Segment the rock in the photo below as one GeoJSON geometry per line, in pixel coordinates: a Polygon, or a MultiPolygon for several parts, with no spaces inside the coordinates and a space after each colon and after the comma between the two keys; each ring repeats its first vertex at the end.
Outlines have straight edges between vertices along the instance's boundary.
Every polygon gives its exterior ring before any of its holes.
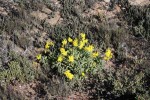
{"type": "Polygon", "coordinates": [[[103,0],[107,3],[110,3],[110,0],[103,0]]]}
{"type": "Polygon", "coordinates": [[[4,16],[8,15],[8,14],[3,7],[0,7],[0,15],[4,15],[4,16]]]}
{"type": "Polygon", "coordinates": [[[43,12],[47,14],[50,14],[52,11],[48,8],[44,6],[42,9],[42,13],[43,12]]]}
{"type": "Polygon", "coordinates": [[[150,4],[150,0],[128,0],[131,5],[135,5],[140,6],[149,5],[150,4]]]}

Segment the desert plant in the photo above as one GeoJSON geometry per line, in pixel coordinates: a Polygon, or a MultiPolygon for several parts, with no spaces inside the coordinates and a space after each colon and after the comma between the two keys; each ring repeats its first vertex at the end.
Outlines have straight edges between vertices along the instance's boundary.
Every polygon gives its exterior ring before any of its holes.
{"type": "Polygon", "coordinates": [[[51,52],[50,49],[51,46],[54,46],[54,44],[52,41],[48,41],[45,46],[45,50],[44,52],[49,54],[43,55],[39,54],[38,56],[37,54],[37,59],[42,63],[44,63],[51,62],[49,66],[50,67],[53,69],[56,69],[60,75],[64,75],[70,80],[74,79],[77,80],[81,80],[87,77],[91,74],[95,74],[99,71],[101,70],[104,65],[104,63],[112,58],[112,53],[110,48],[107,49],[104,55],[100,54],[101,50],[93,46],[88,40],[85,33],[81,33],[79,36],[73,39],[70,37],[63,39],[60,46],[57,46],[58,49],[55,50],[55,52],[51,52]]]}
{"type": "Polygon", "coordinates": [[[0,74],[0,78],[1,82],[4,81],[8,82],[9,83],[10,81],[17,80],[21,82],[26,82],[30,81],[34,79],[36,74],[34,70],[31,66],[32,66],[31,63],[32,62],[30,62],[25,58],[21,58],[23,57],[16,55],[13,51],[13,54],[11,51],[9,56],[11,59],[8,63],[8,64],[7,68],[3,68],[3,70],[1,70],[0,74]]]}

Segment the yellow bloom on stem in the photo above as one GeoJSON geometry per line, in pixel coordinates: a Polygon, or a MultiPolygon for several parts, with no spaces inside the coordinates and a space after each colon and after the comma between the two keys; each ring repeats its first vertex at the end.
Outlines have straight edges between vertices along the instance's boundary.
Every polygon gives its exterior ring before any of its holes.
{"type": "Polygon", "coordinates": [[[67,56],[67,51],[63,52],[62,51],[62,55],[67,56]]]}
{"type": "Polygon", "coordinates": [[[63,60],[63,56],[61,55],[59,55],[57,60],[58,62],[62,62],[63,60]]]}
{"type": "Polygon", "coordinates": [[[51,41],[47,41],[45,45],[45,49],[49,49],[51,47],[49,46],[54,46],[54,43],[51,41]]]}
{"type": "Polygon", "coordinates": [[[84,41],[80,41],[79,45],[79,49],[82,49],[84,47],[85,43],[84,41]]]}
{"type": "Polygon", "coordinates": [[[98,56],[100,54],[98,52],[94,52],[93,54],[92,52],[92,57],[94,57],[94,58],[98,56]]]}
{"type": "Polygon", "coordinates": [[[83,41],[85,38],[85,33],[81,33],[80,35],[83,41]]]}
{"type": "Polygon", "coordinates": [[[64,48],[60,48],[60,52],[65,52],[65,49],[64,48]]]}
{"type": "Polygon", "coordinates": [[[104,60],[108,61],[109,60],[111,59],[113,55],[110,48],[108,48],[105,53],[104,60]]]}
{"type": "Polygon", "coordinates": [[[40,60],[42,56],[41,54],[38,54],[36,57],[37,60],[40,60]]]}
{"type": "Polygon", "coordinates": [[[94,46],[92,45],[88,45],[90,46],[85,47],[85,50],[89,52],[92,52],[94,50],[94,46]]]}
{"type": "Polygon", "coordinates": [[[68,40],[70,42],[74,41],[72,39],[72,38],[69,37],[68,40]]]}
{"type": "Polygon", "coordinates": [[[76,37],[73,42],[73,46],[76,47],[78,46],[78,39],[76,37]]]}
{"type": "Polygon", "coordinates": [[[86,39],[82,41],[86,42],[84,43],[88,43],[88,39],[86,39]]]}
{"type": "Polygon", "coordinates": [[[85,74],[83,71],[81,74],[84,78],[85,74]]]}
{"type": "Polygon", "coordinates": [[[66,52],[64,48],[60,48],[60,51],[62,55],[67,56],[67,50],[66,52]]]}
{"type": "Polygon", "coordinates": [[[69,58],[68,61],[70,62],[74,62],[74,56],[72,55],[67,58],[69,58]]]}
{"type": "Polygon", "coordinates": [[[63,46],[67,44],[67,40],[65,38],[62,42],[62,44],[63,46]]]}
{"type": "Polygon", "coordinates": [[[71,72],[70,74],[70,70],[65,71],[64,73],[68,79],[72,80],[74,77],[74,76],[71,72]]]}

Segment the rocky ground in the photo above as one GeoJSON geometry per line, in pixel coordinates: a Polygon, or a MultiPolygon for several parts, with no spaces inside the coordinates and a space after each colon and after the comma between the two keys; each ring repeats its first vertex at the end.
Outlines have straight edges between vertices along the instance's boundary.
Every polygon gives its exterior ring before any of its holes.
{"type": "MultiPolygon", "coordinates": [[[[23,98],[26,100],[70,100],[87,100],[91,98],[99,99],[100,94],[103,100],[114,100],[110,98],[114,96],[115,100],[118,100],[119,97],[113,95],[105,97],[103,93],[95,93],[99,91],[94,88],[86,89],[81,91],[79,90],[73,90],[67,86],[62,79],[52,73],[48,76],[40,63],[36,61],[36,55],[44,51],[44,45],[47,40],[52,40],[58,42],[64,37],[69,35],[76,36],[80,32],[85,32],[92,42],[103,49],[110,47],[113,49],[113,53],[114,55],[113,59],[106,64],[105,69],[109,69],[111,67],[112,70],[121,69],[128,72],[130,69],[135,70],[137,75],[142,71],[145,75],[146,81],[144,85],[148,84],[149,73],[150,59],[150,42],[149,25],[150,17],[149,8],[150,0],[134,0],[122,1],[98,0],[54,0],[36,0],[0,0],[0,73],[3,73],[5,70],[9,69],[13,61],[19,62],[22,68],[26,68],[23,75],[26,76],[31,69],[33,70],[34,79],[32,79],[32,73],[28,78],[24,77],[20,79],[15,76],[14,76],[7,81],[7,77],[3,78],[1,74],[0,79],[0,98],[3,100],[14,100],[12,99],[19,100],[23,98]],[[135,68],[131,68],[132,65],[135,68]]],[[[150,94],[150,90],[146,88],[146,93],[150,94]]],[[[130,97],[125,100],[134,100],[130,97]]],[[[140,100],[147,100],[145,99],[137,99],[140,100]]],[[[85,85],[86,86],[90,84],[90,83],[85,85]]]]}

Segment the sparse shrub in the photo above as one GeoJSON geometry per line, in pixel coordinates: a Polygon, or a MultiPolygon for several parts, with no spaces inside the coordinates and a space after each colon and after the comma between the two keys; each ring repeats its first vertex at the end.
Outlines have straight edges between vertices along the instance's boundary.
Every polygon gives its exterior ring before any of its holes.
{"type": "MultiPolygon", "coordinates": [[[[11,90],[11,89],[8,84],[6,87],[2,87],[0,84],[0,99],[3,100],[17,100],[24,99],[24,97],[19,94],[14,92],[14,90],[11,90]]],[[[6,85],[6,84],[5,83],[5,85],[6,85]]]]}
{"type": "Polygon", "coordinates": [[[3,68],[3,69],[0,73],[0,78],[1,82],[4,81],[8,82],[9,83],[10,81],[17,80],[21,82],[26,82],[30,81],[34,79],[36,75],[34,70],[31,66],[31,64],[27,59],[17,55],[13,52],[10,52],[9,58],[10,57],[11,59],[9,63],[8,62],[8,66],[7,68],[3,68]]]}
{"type": "Polygon", "coordinates": [[[136,68],[132,67],[124,69],[125,68],[120,68],[114,69],[110,67],[109,71],[108,69],[102,71],[97,75],[95,75],[91,77],[91,81],[87,82],[84,83],[89,85],[85,85],[86,87],[91,86],[91,89],[88,91],[95,89],[93,90],[97,90],[91,94],[89,95],[93,95],[94,100],[95,99],[100,98],[98,99],[111,100],[109,99],[116,100],[116,99],[118,100],[126,98],[126,99],[131,98],[129,99],[135,100],[137,96],[138,97],[144,98],[144,95],[147,95],[147,91],[144,85],[145,83],[145,74],[141,71],[139,72],[136,68]]]}
{"type": "Polygon", "coordinates": [[[120,3],[122,6],[126,8],[127,9],[123,11],[124,17],[124,18],[128,23],[130,27],[131,25],[131,30],[132,30],[135,36],[139,37],[139,36],[144,38],[148,40],[150,39],[150,27],[149,29],[150,23],[150,16],[149,18],[150,14],[150,5],[144,6],[135,6],[129,5],[131,4],[127,1],[129,0],[121,0],[120,3]]]}

